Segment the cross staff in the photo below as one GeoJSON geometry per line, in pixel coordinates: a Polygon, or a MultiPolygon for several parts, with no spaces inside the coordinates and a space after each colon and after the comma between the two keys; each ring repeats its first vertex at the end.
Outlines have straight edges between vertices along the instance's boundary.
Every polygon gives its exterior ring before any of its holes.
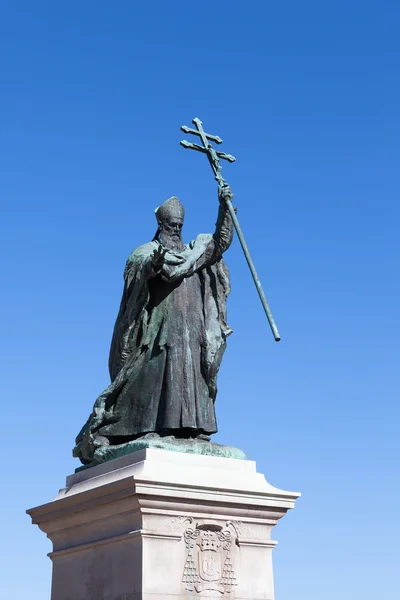
{"type": "MultiPolygon", "coordinates": [[[[192,122],[196,127],[196,130],[183,125],[180,129],[186,133],[197,135],[201,139],[202,145],[191,143],[184,140],[180,142],[183,147],[195,150],[206,154],[219,186],[222,188],[226,183],[221,173],[222,168],[218,159],[223,159],[233,163],[236,159],[231,155],[215,150],[210,142],[212,141],[217,144],[221,144],[223,140],[218,136],[211,135],[204,132],[200,119],[194,118],[192,122]]],[[[280,341],[280,335],[267,301],[248,248],[242,231],[230,198],[226,204],[232,219],[255,284],[275,340],[280,341]]]]}

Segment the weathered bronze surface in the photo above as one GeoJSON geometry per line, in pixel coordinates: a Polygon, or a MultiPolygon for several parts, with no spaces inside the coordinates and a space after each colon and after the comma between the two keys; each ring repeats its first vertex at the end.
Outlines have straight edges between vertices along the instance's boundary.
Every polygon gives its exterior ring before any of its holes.
{"type": "Polygon", "coordinates": [[[221,255],[230,247],[235,227],[276,342],[281,339],[267,302],[232,204],[232,193],[222,176],[220,158],[234,163],[234,156],[213,149],[211,142],[222,144],[222,138],[204,132],[201,121],[196,118],[192,120],[196,128],[181,127],[184,132],[199,137],[202,145],[181,141],[182,146],[205,153],[218,183],[219,212],[214,234],[200,235],[186,246],[182,240],[184,209],[178,198],[172,197],[155,210],[158,227],[154,240],[137,248],[128,258],[124,274],[124,290],[112,340],[109,361],[111,384],[97,399],[88,420],[78,435],[73,453],[85,465],[94,465],[145,447],[162,448],[170,450],[239,458],[246,458],[240,449],[210,443],[210,435],[217,431],[215,408],[218,372],[230,330],[226,320],[226,302],[230,289],[229,273],[221,255]]]}
{"type": "Polygon", "coordinates": [[[182,240],[184,209],[177,197],[172,197],[156,210],[158,229],[154,240],[137,248],[128,258],[124,274],[124,290],[112,340],[109,361],[111,384],[97,399],[89,419],[77,436],[74,454],[85,464],[92,464],[114,457],[111,447],[124,448],[128,443],[133,450],[139,440],[152,440],[162,438],[181,440],[194,439],[199,452],[207,453],[202,442],[209,444],[209,436],[217,431],[214,405],[217,392],[217,375],[230,329],[226,322],[226,300],[230,290],[229,274],[222,256],[231,244],[233,233],[233,222],[226,203],[233,198],[229,186],[219,188],[219,211],[214,234],[200,235],[186,246],[182,240]]]}

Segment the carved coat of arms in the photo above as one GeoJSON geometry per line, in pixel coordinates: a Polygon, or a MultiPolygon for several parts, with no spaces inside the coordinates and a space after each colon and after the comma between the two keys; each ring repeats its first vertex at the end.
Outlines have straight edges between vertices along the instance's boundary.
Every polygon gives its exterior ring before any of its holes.
{"type": "Polygon", "coordinates": [[[236,584],[236,580],[232,558],[232,534],[230,530],[215,525],[201,525],[195,529],[191,528],[187,529],[184,535],[187,550],[187,554],[182,581],[188,591],[195,591],[199,593],[204,590],[213,590],[222,593],[230,593],[236,584]]]}

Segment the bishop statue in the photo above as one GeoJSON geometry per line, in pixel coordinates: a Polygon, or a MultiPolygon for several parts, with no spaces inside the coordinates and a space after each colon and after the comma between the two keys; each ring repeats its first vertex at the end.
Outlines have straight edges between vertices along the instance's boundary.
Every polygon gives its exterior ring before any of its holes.
{"type": "Polygon", "coordinates": [[[171,197],[156,209],[157,232],[153,240],[135,249],[128,258],[124,273],[124,288],[120,307],[113,333],[109,359],[111,383],[97,399],[89,419],[77,436],[74,454],[85,464],[92,463],[97,448],[122,444],[143,438],[171,436],[175,438],[210,440],[210,435],[217,431],[215,404],[217,389],[217,376],[226,344],[226,339],[231,332],[226,320],[226,302],[230,289],[229,273],[222,256],[232,242],[234,226],[228,206],[232,199],[232,192],[228,185],[219,186],[219,210],[214,234],[201,234],[188,244],[184,244],[182,237],[184,218],[184,208],[177,197],[171,197]]]}

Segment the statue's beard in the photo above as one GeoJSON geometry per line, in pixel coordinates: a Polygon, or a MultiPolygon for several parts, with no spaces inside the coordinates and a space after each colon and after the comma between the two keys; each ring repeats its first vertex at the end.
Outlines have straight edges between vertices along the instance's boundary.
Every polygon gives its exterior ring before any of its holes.
{"type": "Polygon", "coordinates": [[[182,240],[182,236],[178,233],[170,234],[166,234],[166,232],[161,232],[159,239],[163,246],[170,250],[176,251],[180,251],[184,250],[185,246],[182,240]]]}

